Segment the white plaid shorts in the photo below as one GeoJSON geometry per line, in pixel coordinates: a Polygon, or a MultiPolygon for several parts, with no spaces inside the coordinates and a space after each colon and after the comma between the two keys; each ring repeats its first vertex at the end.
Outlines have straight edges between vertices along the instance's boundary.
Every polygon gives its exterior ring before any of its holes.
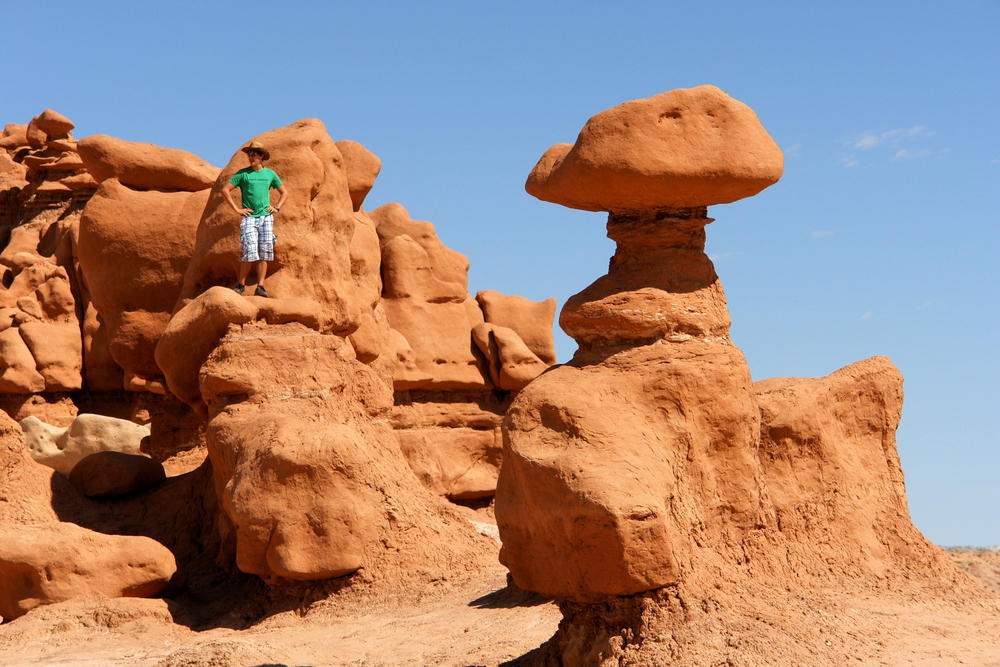
{"type": "Polygon", "coordinates": [[[248,216],[242,218],[240,228],[240,239],[241,261],[248,262],[255,262],[260,260],[273,261],[274,257],[273,252],[275,237],[273,233],[273,214],[258,217],[248,216]]]}

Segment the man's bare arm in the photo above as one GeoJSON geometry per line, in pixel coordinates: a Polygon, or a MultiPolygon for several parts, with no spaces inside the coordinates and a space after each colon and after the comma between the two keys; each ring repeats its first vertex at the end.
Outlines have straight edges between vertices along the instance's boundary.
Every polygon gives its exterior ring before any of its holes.
{"type": "Polygon", "coordinates": [[[278,203],[275,205],[268,205],[267,210],[270,214],[276,211],[280,211],[280,209],[284,204],[287,198],[288,193],[286,187],[282,185],[276,188],[280,196],[278,203]]]}
{"type": "Polygon", "coordinates": [[[222,193],[223,197],[234,211],[240,215],[245,216],[251,214],[252,210],[248,208],[239,208],[232,197],[232,191],[236,188],[232,184],[227,182],[224,186],[222,193]]]}

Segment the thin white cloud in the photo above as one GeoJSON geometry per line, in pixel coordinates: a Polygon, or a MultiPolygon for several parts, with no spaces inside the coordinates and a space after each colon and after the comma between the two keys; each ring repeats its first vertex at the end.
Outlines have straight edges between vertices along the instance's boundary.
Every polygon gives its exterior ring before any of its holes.
{"type": "Polygon", "coordinates": [[[927,156],[931,154],[931,151],[927,150],[921,151],[911,151],[907,149],[899,149],[890,161],[911,160],[919,159],[927,156]]]}
{"type": "Polygon", "coordinates": [[[709,255],[710,260],[715,261],[724,260],[732,257],[736,254],[733,252],[728,252],[726,253],[722,253],[709,255]]]}
{"type": "Polygon", "coordinates": [[[918,307],[918,309],[925,309],[929,307],[935,303],[934,300],[930,300],[925,302],[918,307]]]}
{"type": "Polygon", "coordinates": [[[920,140],[928,138],[934,134],[922,125],[918,125],[908,129],[895,129],[879,133],[867,131],[848,141],[847,145],[860,150],[869,150],[883,143],[888,143],[893,146],[898,146],[905,140],[920,140]]]}
{"type": "Polygon", "coordinates": [[[811,236],[814,238],[820,238],[830,236],[834,233],[829,230],[816,230],[811,232],[811,236]]]}
{"type": "Polygon", "coordinates": [[[859,149],[866,150],[874,147],[880,143],[880,138],[871,133],[866,133],[857,139],[853,145],[854,148],[859,149]]]}
{"type": "MultiPolygon", "coordinates": [[[[913,147],[914,142],[922,142],[934,136],[934,132],[929,130],[924,125],[916,125],[912,127],[893,129],[881,132],[867,131],[844,140],[844,145],[850,150],[884,156],[884,160],[891,162],[920,159],[932,154],[932,149],[919,149],[913,147]],[[892,152],[887,154],[887,150],[892,152]]],[[[857,153],[852,153],[844,157],[839,157],[839,163],[844,167],[857,167],[862,162],[857,153]]],[[[951,149],[944,149],[939,152],[946,152],[951,149]]],[[[869,163],[863,166],[874,166],[869,163]]]]}
{"type": "Polygon", "coordinates": [[[874,316],[873,312],[869,311],[867,311],[858,319],[863,320],[865,320],[873,318],[874,316]]]}

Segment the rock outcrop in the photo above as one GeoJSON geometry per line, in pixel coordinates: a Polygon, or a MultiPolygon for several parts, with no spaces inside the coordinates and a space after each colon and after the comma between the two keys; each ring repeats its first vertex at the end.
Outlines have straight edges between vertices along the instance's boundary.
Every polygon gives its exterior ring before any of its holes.
{"type": "Polygon", "coordinates": [[[150,436],[150,427],[125,420],[98,414],[80,414],[67,427],[61,428],[50,425],[33,416],[27,417],[20,422],[28,449],[36,462],[68,475],[81,460],[97,452],[113,451],[133,455],[141,455],[143,440],[150,436]]]}
{"type": "Polygon", "coordinates": [[[437,236],[431,223],[411,219],[405,208],[398,204],[387,204],[372,212],[381,245],[382,277],[382,302],[392,328],[400,334],[413,353],[414,372],[399,365],[393,382],[400,389],[484,389],[491,385],[475,354],[471,334],[472,328],[482,320],[478,306],[468,292],[468,258],[446,247],[437,236]]]}
{"type": "Polygon", "coordinates": [[[387,204],[372,212],[381,246],[382,280],[381,301],[392,329],[390,339],[396,361],[393,382],[396,398],[391,420],[410,465],[426,486],[454,500],[485,498],[494,494],[500,459],[499,424],[510,398],[506,393],[519,391],[555,361],[552,325],[555,309],[555,299],[540,303],[491,291],[479,293],[475,299],[468,292],[468,258],[442,244],[431,222],[413,220],[401,204],[387,204]]]}
{"type": "MultiPolygon", "coordinates": [[[[551,336],[554,307],[491,292],[484,307],[467,293],[468,260],[440,243],[431,224],[412,221],[400,205],[370,215],[363,206],[382,165],[378,158],[356,141],[333,142],[320,121],[306,120],[260,135],[291,194],[276,222],[277,250],[266,281],[272,298],[239,295],[230,289],[238,270],[237,219],[219,194],[229,177],[246,163],[241,151],[221,171],[188,152],[97,135],[74,140],[71,121],[48,110],[24,126],[8,126],[0,139],[0,230],[5,236],[0,258],[4,274],[0,294],[0,408],[22,421],[24,437],[0,452],[0,480],[15,499],[0,497],[0,524],[18,526],[60,521],[111,535],[149,535],[168,547],[188,571],[209,581],[227,566],[265,579],[281,589],[296,580],[344,579],[336,586],[417,586],[420,579],[479,567],[494,547],[442,498],[475,499],[493,495],[499,464],[499,422],[509,397],[555,361],[551,336]],[[446,341],[425,333],[440,323],[446,341]],[[394,387],[393,376],[402,355],[402,378],[394,387]],[[211,463],[197,464],[204,445],[211,463]],[[494,308],[496,322],[484,316],[483,307],[494,308]]],[[[17,609],[64,599],[71,589],[129,596],[137,584],[80,583],[44,590],[17,609]]],[[[121,573],[135,565],[110,545],[98,570],[121,573]]],[[[58,571],[68,541],[52,546],[54,561],[37,565],[58,571]]],[[[15,538],[22,546],[32,541],[29,532],[15,538]]]]}
{"type": "Polygon", "coordinates": [[[393,403],[389,377],[354,359],[350,343],[338,336],[321,335],[298,324],[279,325],[247,325],[223,338],[202,369],[201,391],[210,408],[208,442],[218,491],[235,539],[236,562],[242,571],[269,578],[310,580],[344,576],[363,568],[370,572],[382,570],[398,559],[421,561],[427,558],[432,533],[451,535],[451,546],[438,545],[431,549],[462,550],[461,523],[439,513],[441,501],[420,486],[404,461],[391,430],[378,417],[386,414],[393,403]]]}
{"type": "Polygon", "coordinates": [[[110,498],[128,496],[146,491],[163,482],[166,478],[165,471],[161,463],[147,456],[111,451],[102,451],[86,456],[75,465],[69,475],[69,480],[87,498],[110,498]]]}
{"type": "Polygon", "coordinates": [[[219,170],[193,154],[186,151],[158,146],[147,143],[130,142],[105,135],[91,135],[79,141],[76,147],[83,165],[98,183],[113,178],[126,186],[140,190],[160,189],[193,192],[210,188],[219,176],[219,170]]]}
{"type": "MultiPolygon", "coordinates": [[[[275,261],[269,263],[267,282],[268,293],[275,299],[299,298],[314,302],[320,319],[319,328],[322,333],[350,334],[359,327],[362,307],[355,293],[349,254],[354,228],[353,208],[343,158],[321,121],[307,119],[253,138],[268,147],[271,157],[267,167],[275,170],[288,185],[289,198],[275,221],[275,261]]],[[[239,257],[237,228],[238,219],[219,193],[236,171],[246,166],[246,155],[237,150],[215,182],[197,230],[195,246],[175,312],[214,285],[233,286],[238,271],[239,257]]]]}
{"type": "Polygon", "coordinates": [[[573,360],[538,377],[515,397],[503,421],[504,451],[496,498],[496,514],[503,546],[500,556],[518,586],[560,599],[565,621],[537,658],[542,664],[707,664],[759,655],[754,647],[721,646],[712,638],[746,625],[761,604],[805,609],[830,578],[876,589],[893,580],[940,591],[959,580],[937,550],[909,523],[894,436],[902,404],[901,375],[884,357],[865,360],[822,379],[776,379],[753,384],[744,357],[728,336],[730,321],[721,284],[704,249],[707,206],[755,194],[781,176],[781,154],[750,109],[713,87],[705,86],[626,103],[591,118],[574,146],[557,145],[544,155],[527,181],[530,194],[575,208],[609,211],[608,234],[618,245],[607,274],[565,303],[560,326],[580,344],[573,360]]]}
{"type": "Polygon", "coordinates": [[[170,551],[152,539],[144,537],[105,535],[66,522],[57,522],[28,526],[4,526],[5,539],[0,544],[0,616],[7,619],[17,618],[36,607],[95,592],[111,597],[155,597],[165,589],[176,571],[176,563],[170,551]]]}
{"type": "Polygon", "coordinates": [[[91,303],[107,327],[107,342],[112,358],[124,371],[128,389],[164,392],[163,374],[154,357],[154,351],[180,294],[183,277],[194,248],[197,226],[208,199],[208,190],[190,191],[137,190],[112,177],[104,180],[85,208],[80,222],[77,246],[79,266],[88,289],[91,303]]]}

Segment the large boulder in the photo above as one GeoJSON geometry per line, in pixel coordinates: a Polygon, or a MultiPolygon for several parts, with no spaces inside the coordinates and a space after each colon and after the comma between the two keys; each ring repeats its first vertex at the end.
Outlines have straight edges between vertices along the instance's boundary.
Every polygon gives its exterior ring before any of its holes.
{"type": "Polygon", "coordinates": [[[180,309],[170,321],[157,345],[155,352],[156,359],[166,378],[168,386],[173,394],[193,407],[205,419],[208,415],[199,387],[199,372],[202,365],[231,325],[249,322],[257,316],[258,309],[252,300],[242,298],[231,290],[220,287],[213,287],[180,309]]]}
{"type": "Polygon", "coordinates": [[[166,588],[177,568],[173,555],[166,547],[147,537],[106,535],[69,523],[56,522],[29,526],[4,525],[4,538],[0,543],[0,617],[7,619],[17,618],[37,607],[96,592],[111,597],[155,597],[166,588]]]}
{"type": "Polygon", "coordinates": [[[754,455],[759,419],[744,358],[734,346],[696,339],[683,342],[652,345],[617,353],[608,363],[579,366],[572,363],[549,370],[521,391],[505,415],[503,463],[497,487],[496,513],[503,545],[501,560],[510,570],[519,587],[562,599],[590,603],[658,588],[677,581],[685,564],[699,552],[698,541],[719,539],[725,532],[745,530],[763,522],[761,474],[754,455]]]}
{"type": "Polygon", "coordinates": [[[363,567],[369,576],[398,576],[401,564],[436,561],[435,568],[452,558],[478,558],[468,538],[468,528],[441,511],[442,501],[421,486],[406,465],[397,442],[384,418],[392,403],[390,378],[356,359],[349,343],[339,336],[320,335],[295,323],[277,326],[254,323],[228,333],[201,368],[201,392],[211,412],[206,434],[217,489],[227,521],[223,529],[235,542],[235,561],[240,570],[269,579],[315,580],[348,575],[363,567]]]}
{"type": "Polygon", "coordinates": [[[336,142],[336,146],[343,156],[348,182],[348,187],[355,212],[361,209],[364,200],[372,188],[381,168],[381,160],[361,144],[350,140],[341,140],[336,142]]]}
{"type": "Polygon", "coordinates": [[[146,456],[125,453],[114,451],[104,451],[88,455],[77,463],[70,472],[69,479],[85,496],[92,498],[100,498],[128,496],[145,491],[165,481],[165,471],[161,463],[146,456]]]}
{"type": "Polygon", "coordinates": [[[916,580],[926,575],[927,565],[937,560],[927,540],[913,527],[908,513],[904,480],[894,436],[903,410],[903,376],[886,357],[873,357],[852,364],[822,378],[773,378],[755,382],[753,387],[761,414],[761,437],[757,452],[776,525],[787,539],[789,557],[798,569],[834,579],[839,575],[854,577],[900,575],[907,573],[916,580]],[[911,557],[923,553],[924,562],[911,557]]]}
{"type": "Polygon", "coordinates": [[[532,380],[547,369],[549,365],[540,359],[523,341],[513,329],[489,323],[480,323],[473,328],[473,339],[486,360],[491,379],[497,388],[506,391],[519,391],[529,384],[532,380]]]}
{"type": "Polygon", "coordinates": [[[84,209],[79,228],[77,247],[80,269],[85,279],[91,301],[107,326],[108,345],[113,358],[128,374],[148,378],[158,378],[163,375],[154,358],[155,347],[169,320],[181,289],[184,273],[194,249],[197,226],[209,197],[209,191],[191,192],[139,191],[124,185],[116,178],[105,179],[84,209]]]}
{"type": "Polygon", "coordinates": [[[132,142],[105,135],[92,135],[78,140],[77,149],[88,172],[99,182],[112,178],[129,187],[142,190],[167,190],[198,191],[210,188],[219,174],[219,170],[190,152],[153,145],[148,143],[132,142]]]}
{"type": "Polygon", "coordinates": [[[556,310],[556,299],[552,297],[539,303],[517,295],[508,295],[492,290],[478,291],[475,298],[483,312],[485,322],[511,329],[536,356],[547,365],[554,365],[556,361],[554,338],[552,329],[556,310]]]}
{"type": "Polygon", "coordinates": [[[50,137],[55,137],[68,134],[76,126],[72,121],[63,115],[51,109],[47,109],[34,119],[36,126],[50,137]]]}
{"type": "Polygon", "coordinates": [[[125,420],[103,415],[86,413],[78,415],[68,427],[61,428],[50,425],[33,416],[27,417],[20,422],[29,451],[35,461],[67,475],[84,458],[97,452],[113,451],[134,455],[142,455],[142,441],[150,435],[150,427],[125,420]]]}
{"type": "Polygon", "coordinates": [[[526,190],[540,199],[581,210],[619,212],[671,208],[686,208],[732,202],[753,195],[778,181],[783,171],[783,153],[764,129],[753,110],[714,86],[704,85],[689,89],[678,89],[648,98],[627,102],[595,115],[586,123],[574,144],[556,144],[544,154],[527,179],[526,190]]]}

